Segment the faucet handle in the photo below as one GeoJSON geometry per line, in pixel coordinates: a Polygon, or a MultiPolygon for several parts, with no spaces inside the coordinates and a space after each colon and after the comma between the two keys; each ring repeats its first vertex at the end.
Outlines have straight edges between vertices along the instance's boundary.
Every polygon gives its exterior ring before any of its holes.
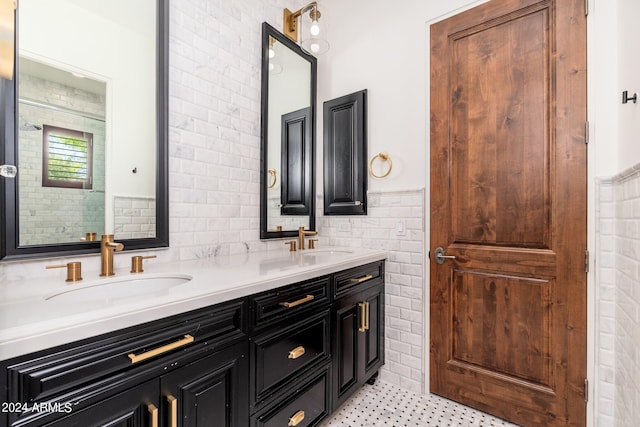
{"type": "Polygon", "coordinates": [[[290,246],[289,251],[292,252],[296,251],[296,240],[292,241],[285,242],[285,245],[289,244],[288,245],[290,246]]]}
{"type": "Polygon", "coordinates": [[[318,242],[318,239],[311,239],[308,241],[309,245],[309,249],[315,249],[315,243],[318,242]]]}
{"type": "Polygon", "coordinates": [[[76,282],[82,280],[81,267],[81,262],[70,262],[66,264],[54,265],[49,265],[45,267],[46,269],[63,268],[67,267],[67,277],[66,282],[76,282]]]}
{"type": "Polygon", "coordinates": [[[154,256],[132,256],[131,261],[131,273],[139,273],[144,272],[143,267],[143,260],[148,259],[156,258],[158,256],[152,255],[154,256]]]}

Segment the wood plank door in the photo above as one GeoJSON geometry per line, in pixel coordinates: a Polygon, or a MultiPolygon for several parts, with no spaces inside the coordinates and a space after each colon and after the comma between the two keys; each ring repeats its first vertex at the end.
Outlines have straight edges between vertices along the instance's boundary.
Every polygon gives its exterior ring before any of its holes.
{"type": "Polygon", "coordinates": [[[585,382],[586,374],[586,139],[586,20],[583,0],[494,0],[431,26],[431,103],[430,384],[432,392],[526,426],[586,424],[585,382]],[[436,259],[436,249],[440,247],[449,258],[436,259]]]}

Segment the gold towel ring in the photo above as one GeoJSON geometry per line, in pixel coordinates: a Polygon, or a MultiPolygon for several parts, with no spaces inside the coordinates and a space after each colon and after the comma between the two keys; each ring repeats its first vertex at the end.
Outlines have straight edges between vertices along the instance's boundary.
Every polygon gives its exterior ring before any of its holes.
{"type": "Polygon", "coordinates": [[[268,173],[270,177],[270,183],[268,184],[268,188],[274,188],[277,182],[277,173],[275,169],[268,169],[268,173]]]}
{"type": "Polygon", "coordinates": [[[392,166],[392,161],[388,153],[384,152],[380,152],[380,153],[373,157],[370,162],[369,165],[369,171],[372,176],[376,178],[385,178],[391,173],[393,165],[392,166]],[[376,175],[373,170],[373,165],[374,161],[378,158],[382,161],[387,161],[389,165],[387,170],[384,174],[380,175],[376,175]]]}

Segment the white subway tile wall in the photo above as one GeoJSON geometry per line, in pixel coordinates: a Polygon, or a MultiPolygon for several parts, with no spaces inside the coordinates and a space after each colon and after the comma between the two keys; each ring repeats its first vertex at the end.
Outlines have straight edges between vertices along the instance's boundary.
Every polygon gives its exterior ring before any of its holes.
{"type": "Polygon", "coordinates": [[[114,233],[115,239],[148,238],[155,237],[156,231],[156,207],[155,198],[134,197],[124,196],[114,196],[114,233]]]}
{"type": "Polygon", "coordinates": [[[597,186],[597,265],[597,358],[596,362],[598,379],[596,386],[598,427],[637,425],[637,417],[640,411],[640,164],[610,179],[599,180],[597,186]]]}
{"type": "Polygon", "coordinates": [[[171,246],[179,252],[177,259],[188,259],[213,254],[242,253],[259,245],[259,195],[261,79],[260,70],[261,23],[265,21],[281,29],[283,8],[295,9],[304,5],[305,1],[273,0],[268,2],[211,0],[178,0],[171,2],[170,46],[170,217],[171,246]]]}
{"type": "Polygon", "coordinates": [[[417,393],[424,392],[424,387],[426,363],[423,359],[423,347],[427,328],[424,323],[426,300],[428,294],[425,277],[425,230],[425,189],[368,193],[367,216],[322,216],[321,210],[318,214],[319,222],[320,245],[358,247],[385,250],[389,255],[386,265],[386,340],[385,344],[386,363],[381,372],[381,378],[386,382],[397,385],[417,393]]]}

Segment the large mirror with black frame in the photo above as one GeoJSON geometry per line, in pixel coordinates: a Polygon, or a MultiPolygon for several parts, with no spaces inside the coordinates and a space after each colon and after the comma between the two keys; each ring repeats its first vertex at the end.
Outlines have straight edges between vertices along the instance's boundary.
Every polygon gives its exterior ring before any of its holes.
{"type": "Polygon", "coordinates": [[[168,80],[168,0],[111,0],[21,0],[16,11],[15,71],[13,80],[0,79],[2,142],[0,164],[16,165],[18,171],[15,178],[0,178],[1,204],[0,259],[6,260],[69,255],[99,252],[100,234],[111,234],[129,250],[168,246],[167,112],[168,80]]]}
{"type": "Polygon", "coordinates": [[[262,28],[262,83],[261,128],[261,168],[260,183],[261,207],[260,239],[288,237],[297,235],[300,226],[308,230],[315,230],[315,170],[314,166],[315,140],[315,115],[317,68],[316,58],[307,54],[295,43],[265,22],[262,28]]]}

